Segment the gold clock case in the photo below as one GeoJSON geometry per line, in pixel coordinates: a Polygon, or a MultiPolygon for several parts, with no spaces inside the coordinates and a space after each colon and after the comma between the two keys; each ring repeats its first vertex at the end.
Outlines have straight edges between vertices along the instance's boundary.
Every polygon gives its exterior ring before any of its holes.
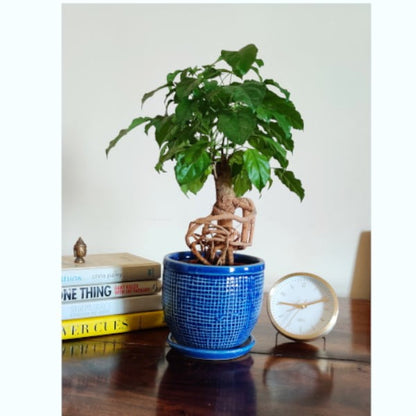
{"type": "Polygon", "coordinates": [[[331,285],[324,279],[314,274],[305,272],[296,272],[284,276],[274,283],[268,294],[267,305],[267,310],[269,317],[277,331],[286,337],[293,340],[305,342],[306,341],[311,341],[326,335],[332,330],[337,320],[339,311],[339,304],[337,295],[331,285]],[[326,287],[332,297],[333,303],[333,309],[331,317],[325,326],[317,331],[309,334],[301,335],[290,332],[281,327],[274,317],[271,311],[271,295],[275,288],[276,288],[284,281],[295,276],[306,276],[320,283],[326,287]]]}

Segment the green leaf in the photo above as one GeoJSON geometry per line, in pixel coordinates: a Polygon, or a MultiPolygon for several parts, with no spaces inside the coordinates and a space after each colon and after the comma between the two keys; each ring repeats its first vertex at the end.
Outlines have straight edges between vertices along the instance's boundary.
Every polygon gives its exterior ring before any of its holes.
{"type": "MultiPolygon", "coordinates": [[[[273,118],[277,119],[281,124],[285,118],[287,126],[292,126],[296,129],[303,129],[304,126],[302,118],[300,114],[296,109],[294,105],[291,101],[278,96],[269,90],[267,90],[264,100],[260,107],[268,116],[269,119],[273,118]]],[[[283,125],[282,128],[286,128],[283,125]]]]}
{"type": "Polygon", "coordinates": [[[192,164],[202,156],[208,156],[207,152],[206,151],[209,145],[210,144],[208,140],[199,140],[194,144],[186,149],[183,153],[185,158],[184,161],[185,163],[192,164]]]}
{"type": "Polygon", "coordinates": [[[235,193],[237,197],[240,197],[244,195],[244,194],[252,189],[252,184],[247,172],[247,170],[243,167],[239,173],[239,174],[233,177],[233,188],[235,193]]]}
{"type": "Polygon", "coordinates": [[[186,148],[187,144],[176,140],[169,142],[165,142],[160,149],[159,158],[158,162],[155,166],[155,170],[159,173],[161,172],[165,172],[163,168],[164,163],[168,160],[172,160],[176,158],[178,154],[182,153],[186,148]]]}
{"type": "Polygon", "coordinates": [[[278,88],[283,94],[287,100],[288,100],[290,96],[290,92],[287,90],[281,87],[279,83],[272,79],[267,79],[263,82],[267,85],[272,85],[278,88]]]}
{"type": "Polygon", "coordinates": [[[230,51],[222,50],[221,53],[220,60],[224,60],[226,62],[232,67],[233,73],[241,78],[245,74],[251,69],[254,62],[255,62],[258,50],[254,44],[250,44],[237,51],[230,51]]]}
{"type": "Polygon", "coordinates": [[[177,126],[174,121],[174,114],[166,116],[160,117],[155,118],[153,124],[156,130],[155,132],[155,136],[157,143],[161,146],[163,142],[167,142],[173,139],[177,130],[177,126]]]}
{"type": "Polygon", "coordinates": [[[274,170],[274,173],[278,176],[280,180],[288,189],[297,194],[301,201],[303,200],[305,193],[304,189],[303,189],[301,181],[297,179],[291,171],[287,171],[283,169],[278,168],[274,170]]]}
{"type": "Polygon", "coordinates": [[[244,165],[244,151],[235,151],[229,158],[229,163],[231,168],[231,172],[233,187],[235,193],[237,197],[241,197],[247,192],[252,189],[252,184],[249,177],[246,169],[244,165]]]}
{"type": "Polygon", "coordinates": [[[195,78],[194,75],[201,69],[197,67],[189,67],[184,69],[180,72],[180,79],[183,80],[189,76],[191,76],[191,78],[195,78]]]}
{"type": "Polygon", "coordinates": [[[209,175],[210,171],[206,171],[208,172],[204,173],[193,181],[182,185],[180,185],[181,190],[186,194],[190,192],[196,195],[205,183],[209,175]]]}
{"type": "Polygon", "coordinates": [[[246,81],[241,84],[235,84],[225,87],[231,96],[234,102],[241,102],[245,104],[254,110],[262,103],[264,97],[266,92],[266,88],[263,84],[256,81],[246,81]]]}
{"type": "Polygon", "coordinates": [[[149,98],[153,96],[156,92],[166,87],[168,87],[168,84],[165,84],[149,92],[144,94],[141,101],[141,105],[143,106],[144,102],[149,98]]]}
{"type": "Polygon", "coordinates": [[[182,124],[191,119],[192,117],[192,102],[187,99],[184,99],[179,102],[175,110],[176,120],[178,123],[182,124]]]}
{"type": "Polygon", "coordinates": [[[242,107],[232,112],[219,114],[217,126],[219,131],[221,132],[234,143],[242,145],[252,134],[256,126],[256,118],[250,109],[242,107]]]}
{"type": "Polygon", "coordinates": [[[201,74],[202,79],[206,80],[220,76],[221,74],[224,70],[218,69],[211,65],[206,65],[208,66],[204,66],[204,70],[201,74]]]}
{"type": "Polygon", "coordinates": [[[160,115],[156,115],[158,116],[153,117],[145,127],[144,130],[147,135],[151,127],[156,127],[158,124],[164,117],[160,115]]]}
{"type": "Polygon", "coordinates": [[[196,87],[197,88],[201,81],[198,79],[187,77],[177,84],[176,85],[176,96],[178,100],[182,100],[183,98],[187,98],[193,91],[196,87]]]}
{"type": "Polygon", "coordinates": [[[209,110],[211,113],[220,112],[224,112],[224,109],[228,107],[228,103],[231,99],[231,95],[229,89],[228,91],[228,86],[218,85],[213,85],[211,84],[208,89],[206,89],[207,95],[206,93],[206,98],[209,105],[209,110]]]}
{"type": "Polygon", "coordinates": [[[264,63],[262,59],[256,59],[255,62],[259,68],[265,65],[264,64],[264,63]]]}
{"type": "Polygon", "coordinates": [[[208,142],[199,143],[199,141],[198,143],[190,147],[178,155],[176,159],[175,171],[176,179],[180,186],[192,183],[196,181],[207,169],[211,165],[211,160],[206,150],[208,142]]]}
{"type": "Polygon", "coordinates": [[[260,152],[267,157],[272,157],[280,161],[282,159],[286,159],[287,152],[281,145],[272,138],[264,135],[254,135],[249,139],[249,143],[256,149],[260,152]]]}
{"type": "Polygon", "coordinates": [[[270,178],[270,166],[267,158],[255,149],[249,149],[244,152],[243,160],[244,158],[244,165],[250,180],[260,192],[266,185],[270,178]]]}
{"type": "Polygon", "coordinates": [[[138,117],[133,120],[128,128],[120,130],[119,135],[118,133],[117,137],[110,141],[108,146],[105,151],[107,157],[110,150],[117,144],[119,140],[136,127],[146,122],[151,120],[151,118],[147,117],[138,117]]]}
{"type": "Polygon", "coordinates": [[[239,150],[235,152],[229,157],[228,162],[231,168],[232,174],[233,175],[238,173],[241,169],[244,164],[244,151],[240,150],[239,150]]]}
{"type": "Polygon", "coordinates": [[[210,93],[210,92],[215,90],[218,86],[218,82],[216,80],[212,80],[210,81],[204,81],[203,93],[202,90],[197,92],[201,95],[204,93],[210,93]]]}
{"type": "Polygon", "coordinates": [[[284,130],[277,122],[267,121],[260,120],[262,121],[258,121],[258,126],[260,126],[263,132],[267,133],[268,136],[273,138],[288,151],[293,152],[294,147],[294,143],[291,132],[291,127],[286,123],[287,130],[284,130]]]}
{"type": "Polygon", "coordinates": [[[287,150],[293,152],[294,146],[294,144],[290,130],[286,131],[277,123],[271,122],[266,129],[272,136],[276,138],[278,142],[284,146],[287,150]]]}
{"type": "Polygon", "coordinates": [[[274,115],[275,120],[276,120],[278,125],[284,133],[283,137],[287,138],[291,138],[292,137],[292,133],[291,132],[292,126],[289,120],[284,115],[275,113],[277,114],[274,115]]]}
{"type": "Polygon", "coordinates": [[[182,70],[176,70],[176,71],[169,73],[166,78],[167,80],[167,84],[170,85],[171,85],[178,74],[182,72],[182,70]]]}

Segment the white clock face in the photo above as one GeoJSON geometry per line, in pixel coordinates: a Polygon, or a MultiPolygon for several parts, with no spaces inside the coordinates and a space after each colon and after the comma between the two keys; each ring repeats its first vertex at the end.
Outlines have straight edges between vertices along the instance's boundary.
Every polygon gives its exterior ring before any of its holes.
{"type": "Polygon", "coordinates": [[[305,341],[315,339],[328,333],[334,327],[338,314],[338,299],[333,289],[326,281],[319,277],[308,273],[295,273],[286,276],[279,280],[272,288],[269,294],[268,301],[268,313],[276,329],[284,335],[292,339],[305,341]]]}

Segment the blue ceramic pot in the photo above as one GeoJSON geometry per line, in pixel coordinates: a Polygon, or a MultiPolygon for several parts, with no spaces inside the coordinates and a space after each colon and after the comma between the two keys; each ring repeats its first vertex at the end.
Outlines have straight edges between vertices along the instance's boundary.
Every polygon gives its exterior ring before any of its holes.
{"type": "Polygon", "coordinates": [[[162,299],[166,322],[174,339],[179,345],[200,350],[227,350],[243,345],[247,342],[259,316],[263,295],[264,269],[264,261],[256,257],[239,254],[235,254],[235,266],[210,266],[192,263],[194,257],[191,252],[178,252],[165,255],[164,262],[162,299]]]}

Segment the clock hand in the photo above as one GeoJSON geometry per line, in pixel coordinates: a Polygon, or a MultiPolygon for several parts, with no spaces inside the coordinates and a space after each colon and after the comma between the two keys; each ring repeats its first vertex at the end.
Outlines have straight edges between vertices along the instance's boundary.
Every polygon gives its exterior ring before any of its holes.
{"type": "Polygon", "coordinates": [[[299,304],[286,302],[280,301],[282,302],[278,302],[278,304],[280,304],[294,307],[298,309],[302,309],[303,308],[303,304],[299,304]]]}
{"type": "MultiPolygon", "coordinates": [[[[290,317],[288,321],[286,323],[285,328],[288,328],[290,324],[295,317],[299,312],[300,309],[302,309],[302,305],[304,304],[292,304],[293,307],[294,305],[297,309],[290,317]]],[[[304,303],[306,301],[305,299],[304,303]]]]}
{"type": "Polygon", "coordinates": [[[302,306],[302,308],[304,308],[310,305],[316,304],[322,302],[327,302],[328,300],[328,298],[323,298],[321,299],[305,303],[302,306]]]}
{"type": "Polygon", "coordinates": [[[299,309],[295,311],[292,315],[287,322],[285,326],[285,328],[288,328],[290,324],[294,317],[298,314],[299,310],[299,309]]]}
{"type": "Polygon", "coordinates": [[[278,302],[278,304],[287,305],[287,306],[291,306],[298,309],[304,309],[308,306],[322,302],[324,302],[328,301],[328,298],[323,298],[321,299],[309,302],[301,303],[301,304],[285,302],[283,301],[278,302]]]}

